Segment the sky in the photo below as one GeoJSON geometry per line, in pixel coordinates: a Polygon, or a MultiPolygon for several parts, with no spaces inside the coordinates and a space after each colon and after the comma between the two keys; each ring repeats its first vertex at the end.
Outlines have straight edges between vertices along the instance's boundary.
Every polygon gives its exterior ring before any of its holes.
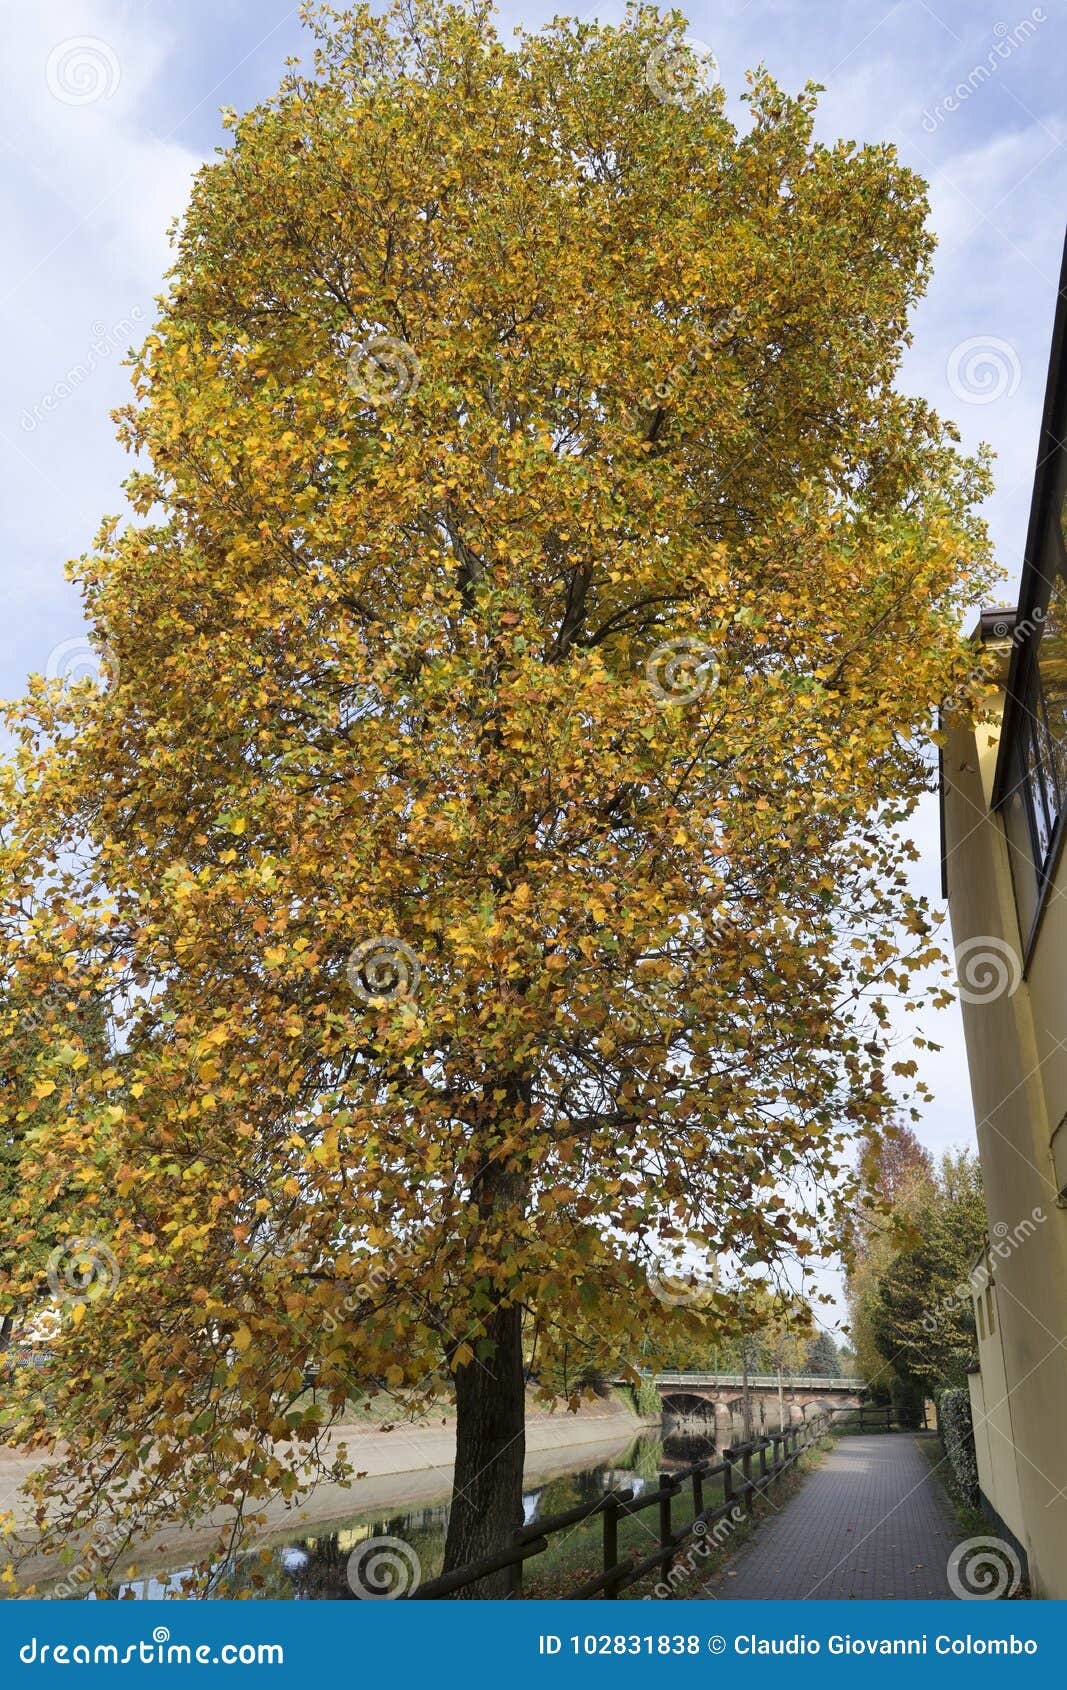
{"type": "MultiPolygon", "coordinates": [[[[28,672],[75,673],[89,660],[77,592],[64,580],[64,562],[89,548],[102,515],[124,509],[120,484],[130,465],[115,441],[109,411],[129,398],[124,355],[147,334],[169,259],[168,228],[182,212],[192,174],[223,140],[218,108],[250,106],[276,89],[286,57],[311,51],[296,6],[265,0],[7,0],[0,72],[0,200],[7,237],[0,255],[0,331],[5,375],[0,411],[0,577],[7,609],[0,619],[0,696],[18,696],[28,672]]],[[[712,57],[732,113],[743,122],[744,72],[762,63],[791,92],[812,80],[824,85],[816,131],[823,140],[891,141],[929,183],[932,227],[939,240],[933,283],[917,314],[900,384],[955,420],[968,447],[987,441],[996,452],[996,490],[986,510],[1009,602],[1019,579],[1067,209],[1066,0],[936,0],[689,0],[689,37],[712,57]]],[[[961,1022],[953,1008],[930,1024],[944,1051],[924,1059],[923,1074],[936,1093],[919,1135],[933,1151],[974,1141],[961,1022]]],[[[916,819],[922,858],[916,884],[939,904],[937,813],[932,799],[916,819]]],[[[559,7],[501,5],[500,32],[547,21],[559,7]]],[[[606,3],[575,14],[616,21],[624,8],[606,3]]]]}

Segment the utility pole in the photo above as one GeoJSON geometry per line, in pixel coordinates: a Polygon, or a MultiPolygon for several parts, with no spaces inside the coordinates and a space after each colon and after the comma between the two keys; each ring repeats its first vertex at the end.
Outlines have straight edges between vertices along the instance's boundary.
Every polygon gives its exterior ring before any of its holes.
{"type": "Polygon", "coordinates": [[[743,1333],[741,1347],[742,1373],[742,1406],[744,1437],[745,1442],[751,1441],[753,1434],[749,1381],[749,1348],[748,1335],[743,1333]]]}

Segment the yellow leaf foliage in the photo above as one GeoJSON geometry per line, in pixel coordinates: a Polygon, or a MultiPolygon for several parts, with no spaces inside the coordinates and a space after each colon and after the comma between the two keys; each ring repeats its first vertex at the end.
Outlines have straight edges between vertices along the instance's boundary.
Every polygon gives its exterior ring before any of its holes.
{"type": "MultiPolygon", "coordinates": [[[[133,520],[110,520],[76,571],[109,668],[101,687],[35,680],[8,720],[15,747],[3,776],[5,1110],[25,1153],[14,1230],[59,1204],[72,1235],[106,1240],[116,1284],[58,1337],[52,1403],[27,1398],[16,1435],[66,1457],[38,1481],[55,1532],[96,1514],[97,1489],[136,1501],[141,1529],[265,1495],[328,1470],[321,1430],[367,1382],[440,1384],[475,1360],[498,1312],[523,1309],[540,1376],[555,1379],[584,1343],[616,1366],[675,1355],[681,1334],[730,1330],[726,1288],[685,1309],[654,1297],[648,1267],[680,1245],[739,1268],[787,1263],[832,1236],[851,1137],[887,1117],[877,1038],[889,992],[933,953],[929,922],[902,883],[909,850],[899,828],[927,779],[919,744],[937,702],[974,664],[954,630],[981,587],[986,541],[971,508],[986,483],[925,404],[895,391],[893,377],[931,256],[923,186],[886,145],[816,144],[812,91],[792,97],[758,74],[738,131],[717,88],[664,99],[648,66],[681,24],[641,10],[619,28],[559,23],[505,47],[482,10],[420,7],[417,48],[399,11],[314,14],[316,65],[288,72],[276,98],[229,122],[229,143],[196,179],[158,321],[140,353],[120,431],[141,465],[128,482],[133,520]],[[86,1004],[108,1005],[111,1052],[85,1039],[86,1004]]],[[[15,1249],[4,1259],[7,1308],[30,1308],[44,1285],[42,1260],[15,1249]]]]}

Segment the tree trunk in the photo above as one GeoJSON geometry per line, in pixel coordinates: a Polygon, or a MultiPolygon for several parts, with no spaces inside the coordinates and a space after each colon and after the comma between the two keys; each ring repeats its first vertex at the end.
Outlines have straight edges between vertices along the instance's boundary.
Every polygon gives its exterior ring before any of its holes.
{"type": "MultiPolygon", "coordinates": [[[[456,1398],[456,1459],[443,1569],[447,1573],[513,1547],[515,1530],[523,1523],[522,1490],[525,1449],[525,1379],[522,1349],[522,1308],[518,1302],[492,1308],[482,1319],[483,1332],[468,1339],[476,1357],[464,1366],[455,1366],[454,1355],[465,1334],[455,1331],[449,1359],[454,1371],[456,1398]]],[[[473,1184],[472,1201],[478,1208],[484,1246],[490,1256],[500,1250],[502,1239],[513,1237],[530,1196],[526,1178],[490,1157],[473,1184]]],[[[456,1592],[460,1598],[490,1599],[513,1595],[517,1584],[514,1568],[506,1568],[456,1592]]],[[[522,1081],[515,1089],[516,1097],[528,1102],[528,1086],[522,1081]]]]}
{"type": "MultiPolygon", "coordinates": [[[[443,1571],[449,1572],[512,1547],[515,1529],[523,1523],[522,1488],[525,1446],[525,1388],[521,1342],[521,1309],[517,1304],[495,1310],[486,1320],[486,1335],[495,1345],[493,1353],[456,1370],[456,1458],[453,1492],[445,1546],[443,1571]]],[[[514,1592],[513,1569],[504,1569],[456,1592],[458,1598],[504,1598],[514,1592]]]]}

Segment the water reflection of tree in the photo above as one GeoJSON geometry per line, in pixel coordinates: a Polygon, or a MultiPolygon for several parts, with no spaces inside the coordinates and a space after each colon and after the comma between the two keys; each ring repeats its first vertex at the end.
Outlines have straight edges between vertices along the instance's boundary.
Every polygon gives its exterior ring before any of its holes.
{"type": "Polygon", "coordinates": [[[694,1430],[668,1428],[662,1447],[663,1453],[667,1466],[685,1466],[719,1456],[714,1436],[694,1430]]]}
{"type": "MultiPolygon", "coordinates": [[[[417,1555],[423,1580],[436,1576],[441,1567],[448,1510],[445,1504],[415,1506],[386,1515],[365,1516],[251,1551],[215,1569],[210,1594],[219,1597],[252,1596],[266,1600],[354,1600],[346,1574],[351,1551],[372,1538],[394,1537],[409,1545],[417,1555]]],[[[584,1504],[594,1504],[610,1490],[654,1486],[660,1472],[714,1456],[716,1445],[710,1429],[706,1435],[691,1422],[667,1422],[664,1437],[644,1432],[611,1461],[528,1482],[524,1497],[530,1519],[542,1519],[584,1504]]]]}
{"type": "Polygon", "coordinates": [[[264,1599],[327,1600],[356,1599],[347,1577],[348,1559],[361,1542],[387,1537],[400,1539],[414,1549],[424,1580],[436,1575],[442,1563],[447,1508],[427,1507],[404,1514],[351,1523],[270,1548],[268,1552],[252,1551],[218,1573],[213,1594],[229,1598],[248,1592],[264,1599]]]}

